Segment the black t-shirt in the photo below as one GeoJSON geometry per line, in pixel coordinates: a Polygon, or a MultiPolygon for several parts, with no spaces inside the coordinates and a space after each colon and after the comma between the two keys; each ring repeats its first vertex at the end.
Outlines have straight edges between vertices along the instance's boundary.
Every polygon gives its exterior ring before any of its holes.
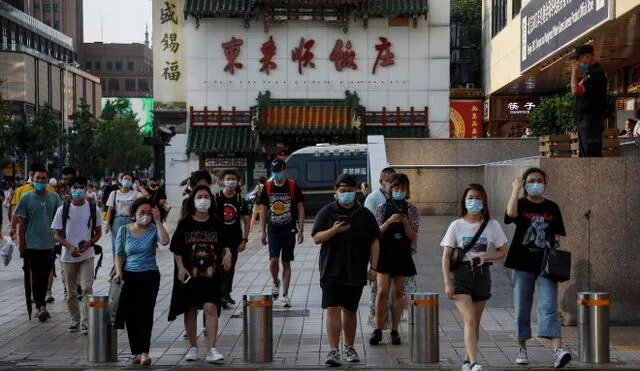
{"type": "Polygon", "coordinates": [[[576,113],[580,118],[586,114],[595,115],[604,118],[608,115],[609,107],[608,109],[609,101],[607,91],[607,77],[601,65],[598,63],[589,67],[589,69],[585,75],[584,84],[585,92],[583,96],[576,96],[576,113]]]}
{"type": "Polygon", "coordinates": [[[165,193],[164,187],[160,187],[155,190],[153,190],[150,188],[147,189],[147,193],[148,192],[150,196],[150,200],[157,206],[158,206],[160,201],[162,200],[166,200],[167,198],[166,191],[165,193]]]}
{"type": "Polygon", "coordinates": [[[243,236],[242,227],[242,218],[249,215],[248,207],[246,201],[237,192],[235,196],[230,198],[226,197],[222,191],[216,195],[216,210],[218,217],[222,222],[223,233],[233,245],[227,247],[234,248],[238,246],[243,236]]]}
{"type": "Polygon", "coordinates": [[[257,202],[258,204],[266,206],[268,211],[269,229],[269,233],[274,234],[284,234],[288,233],[295,228],[298,216],[297,205],[304,201],[304,197],[299,187],[295,185],[293,200],[291,198],[291,193],[290,184],[291,180],[287,179],[282,186],[277,186],[272,180],[270,192],[266,192],[269,186],[267,183],[257,202]]]}
{"type": "Polygon", "coordinates": [[[544,249],[548,242],[552,242],[555,238],[555,235],[565,236],[566,234],[561,212],[557,204],[552,201],[546,199],[541,203],[534,203],[525,198],[518,199],[518,216],[514,219],[506,215],[504,220],[506,224],[516,223],[516,230],[512,242],[505,261],[505,266],[512,269],[536,273],[540,273],[542,262],[544,249]]]}
{"type": "Polygon", "coordinates": [[[351,209],[345,209],[336,201],[322,208],[317,215],[312,232],[312,236],[320,232],[330,229],[340,217],[348,217],[352,227],[345,232],[336,235],[321,246],[319,262],[321,283],[336,283],[357,286],[365,286],[367,282],[367,270],[372,243],[380,236],[379,228],[374,216],[370,211],[358,204],[351,209]]]}
{"type": "Polygon", "coordinates": [[[224,256],[224,242],[219,240],[220,223],[216,220],[212,218],[205,222],[201,222],[197,221],[190,216],[181,220],[178,224],[171,240],[170,249],[174,254],[181,256],[185,267],[192,277],[205,277],[219,280],[222,272],[222,260],[224,256]]]}

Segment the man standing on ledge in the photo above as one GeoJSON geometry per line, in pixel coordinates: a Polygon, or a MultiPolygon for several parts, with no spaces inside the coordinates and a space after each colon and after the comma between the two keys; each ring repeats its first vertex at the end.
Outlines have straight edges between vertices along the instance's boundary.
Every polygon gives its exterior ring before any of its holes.
{"type": "Polygon", "coordinates": [[[291,277],[291,263],[294,259],[294,251],[297,233],[297,241],[300,245],[303,241],[305,212],[303,203],[304,197],[300,189],[292,179],[287,179],[285,161],[281,159],[275,159],[271,165],[272,179],[268,180],[257,204],[265,206],[260,217],[260,224],[262,235],[262,245],[269,244],[270,270],[273,281],[272,293],[274,300],[280,295],[279,260],[282,260],[283,297],[280,302],[285,307],[290,307],[289,288],[291,277]],[[269,217],[268,238],[266,226],[267,222],[267,212],[269,217]]]}
{"type": "Polygon", "coordinates": [[[609,105],[607,91],[607,77],[601,65],[594,56],[594,50],[592,45],[581,45],[574,51],[572,68],[571,89],[572,93],[575,97],[574,112],[578,128],[579,144],[579,157],[602,157],[602,149],[603,143],[602,134],[604,129],[605,121],[609,114],[609,105]],[[584,74],[580,81],[579,74],[584,74]]]}

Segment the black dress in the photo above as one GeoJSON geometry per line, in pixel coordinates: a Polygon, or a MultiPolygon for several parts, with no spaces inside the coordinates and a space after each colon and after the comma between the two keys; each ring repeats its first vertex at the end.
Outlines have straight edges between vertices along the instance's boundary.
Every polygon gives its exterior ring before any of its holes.
{"type": "MultiPolygon", "coordinates": [[[[406,277],[415,276],[417,273],[415,265],[412,258],[411,241],[407,235],[403,223],[398,222],[390,225],[386,232],[382,234],[377,270],[379,273],[388,274],[395,277],[401,276],[406,277]]],[[[383,222],[387,221],[393,214],[407,214],[408,204],[406,201],[399,201],[387,200],[383,207],[383,222]]]]}

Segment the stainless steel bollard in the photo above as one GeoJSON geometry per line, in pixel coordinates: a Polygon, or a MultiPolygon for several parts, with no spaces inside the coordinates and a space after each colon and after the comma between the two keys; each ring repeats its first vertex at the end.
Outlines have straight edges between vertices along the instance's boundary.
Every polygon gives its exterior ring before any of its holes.
{"type": "Polygon", "coordinates": [[[88,360],[91,362],[117,362],[117,330],[112,328],[108,322],[108,296],[91,296],[87,298],[88,314],[88,360]]]}
{"type": "Polygon", "coordinates": [[[439,348],[439,301],[437,293],[417,293],[410,295],[410,317],[409,326],[410,358],[413,363],[436,363],[440,361],[439,348]]]}
{"type": "Polygon", "coordinates": [[[243,296],[243,323],[244,345],[244,361],[252,363],[267,362],[272,362],[273,358],[273,328],[272,295],[248,294],[243,296]]]}
{"type": "Polygon", "coordinates": [[[581,362],[592,363],[609,363],[610,359],[609,328],[609,308],[610,302],[608,293],[600,292],[580,292],[578,295],[578,319],[579,341],[579,356],[581,362]]]}

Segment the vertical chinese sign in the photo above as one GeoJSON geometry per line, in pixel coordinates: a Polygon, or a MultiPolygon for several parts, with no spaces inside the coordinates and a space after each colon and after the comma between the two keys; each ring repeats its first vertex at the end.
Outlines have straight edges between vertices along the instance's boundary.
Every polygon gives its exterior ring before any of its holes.
{"type": "Polygon", "coordinates": [[[185,69],[183,34],[184,18],[182,14],[184,0],[154,0],[152,4],[153,30],[152,38],[153,66],[153,91],[156,110],[186,110],[185,82],[186,80],[185,69]]]}
{"type": "Polygon", "coordinates": [[[483,125],[483,100],[450,100],[450,138],[479,138],[483,137],[482,125],[483,125]]]}

